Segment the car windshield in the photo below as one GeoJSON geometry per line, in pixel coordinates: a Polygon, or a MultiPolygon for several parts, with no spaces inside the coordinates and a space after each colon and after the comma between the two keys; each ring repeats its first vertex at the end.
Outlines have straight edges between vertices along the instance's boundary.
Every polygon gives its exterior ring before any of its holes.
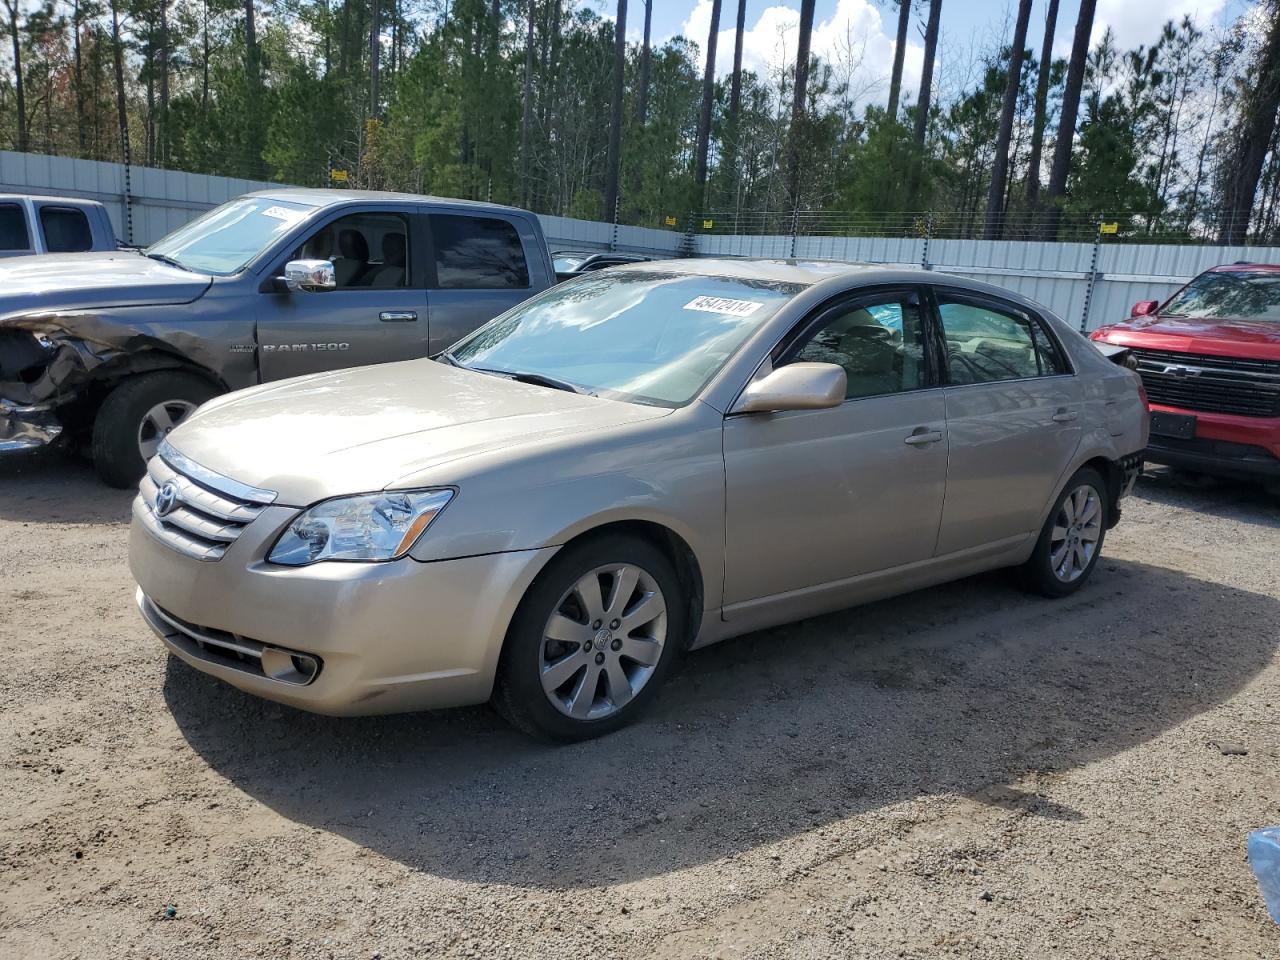
{"type": "Polygon", "coordinates": [[[314,210],[310,205],[265,197],[243,197],[220,206],[166,236],[143,251],[146,256],[173,262],[188,269],[218,276],[227,276],[237,273],[277,239],[314,210]]]}
{"type": "Polygon", "coordinates": [[[753,332],[803,288],[802,284],[652,271],[611,271],[591,274],[559,286],[508,311],[453,348],[445,358],[472,368],[560,381],[584,392],[615,399],[675,407],[688,403],[753,332]]]}
{"type": "Polygon", "coordinates": [[[1280,322],[1280,273],[1261,271],[1223,271],[1206,273],[1197,277],[1170,299],[1160,311],[1162,315],[1209,319],[1244,319],[1280,322]]]}

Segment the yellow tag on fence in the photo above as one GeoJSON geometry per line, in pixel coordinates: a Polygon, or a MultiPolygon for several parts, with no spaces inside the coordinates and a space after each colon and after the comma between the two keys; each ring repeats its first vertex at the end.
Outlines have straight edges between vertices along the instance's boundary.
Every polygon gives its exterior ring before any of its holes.
{"type": "Polygon", "coordinates": [[[1102,234],[1107,234],[1112,235],[1118,233],[1119,226],[1119,222],[1100,223],[1099,232],[1102,234]]]}
{"type": "Polygon", "coordinates": [[[664,221],[666,226],[673,227],[677,225],[677,218],[672,216],[667,216],[664,221]]]}
{"type": "Polygon", "coordinates": [[[702,228],[705,230],[711,230],[714,226],[714,221],[709,219],[704,219],[702,222],[702,228]]]}

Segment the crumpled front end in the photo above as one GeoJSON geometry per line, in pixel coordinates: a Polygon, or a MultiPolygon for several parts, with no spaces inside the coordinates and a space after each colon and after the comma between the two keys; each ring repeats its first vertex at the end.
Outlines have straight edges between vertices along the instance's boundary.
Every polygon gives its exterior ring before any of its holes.
{"type": "Polygon", "coordinates": [[[29,326],[0,326],[0,453],[44,446],[58,438],[64,427],[57,410],[75,400],[79,389],[90,380],[90,372],[117,352],[106,348],[99,348],[52,328],[45,332],[35,322],[29,326]]]}

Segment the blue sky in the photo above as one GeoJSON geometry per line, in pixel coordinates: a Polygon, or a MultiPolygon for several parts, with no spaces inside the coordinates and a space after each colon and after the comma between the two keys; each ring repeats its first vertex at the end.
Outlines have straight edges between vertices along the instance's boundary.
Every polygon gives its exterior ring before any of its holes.
{"type": "MultiPolygon", "coordinates": [[[[860,100],[885,100],[898,14],[888,0],[816,0],[814,51],[830,61],[842,61],[860,100]]],[[[942,90],[965,85],[976,54],[1011,36],[1016,0],[943,0],[938,71],[942,90]]],[[[1224,25],[1249,6],[1249,0],[1097,0],[1094,40],[1110,25],[1122,49],[1154,41],[1165,21],[1189,15],[1205,30],[1224,25]]],[[[746,64],[759,73],[793,58],[800,0],[747,0],[746,64]]],[[[653,32],[656,42],[681,33],[704,45],[710,21],[711,0],[654,0],[653,32]]],[[[723,0],[716,68],[722,74],[731,69],[737,0],[723,0]]],[[[1064,56],[1069,52],[1080,0],[1061,0],[1054,43],[1057,55],[1064,56]]],[[[922,41],[918,25],[927,12],[927,0],[913,0],[913,25],[908,43],[906,77],[919,76],[922,41]]],[[[1040,46],[1047,0],[1036,0],[1032,13],[1028,47],[1040,46]]],[[[642,33],[644,0],[629,0],[628,34],[638,41],[642,33]]],[[[610,17],[616,12],[616,0],[590,0],[590,5],[610,17]]]]}

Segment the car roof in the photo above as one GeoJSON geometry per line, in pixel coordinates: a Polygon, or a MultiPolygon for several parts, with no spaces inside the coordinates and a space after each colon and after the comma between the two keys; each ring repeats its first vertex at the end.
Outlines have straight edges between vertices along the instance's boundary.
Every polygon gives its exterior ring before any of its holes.
{"type": "Polygon", "coordinates": [[[1219,265],[1211,268],[1207,272],[1253,272],[1280,273],[1280,265],[1275,264],[1257,263],[1242,261],[1237,263],[1219,265]]]}
{"type": "Polygon", "coordinates": [[[31,194],[8,193],[0,193],[0,201],[30,201],[56,203],[65,205],[86,204],[101,206],[99,201],[78,197],[31,194]]]}
{"type": "Polygon", "coordinates": [[[610,272],[656,273],[665,274],[677,273],[689,275],[800,284],[807,287],[821,284],[831,293],[875,284],[898,285],[927,284],[937,287],[963,290],[995,297],[1021,306],[1042,315],[1055,316],[1046,307],[1010,289],[967,277],[915,267],[840,261],[754,258],[686,258],[625,264],[610,268],[610,272]]]}
{"type": "Polygon", "coordinates": [[[281,187],[253,192],[248,195],[295,202],[320,208],[358,201],[430,204],[460,209],[498,211],[530,215],[526,210],[494,203],[398,192],[342,189],[281,187]]]}

